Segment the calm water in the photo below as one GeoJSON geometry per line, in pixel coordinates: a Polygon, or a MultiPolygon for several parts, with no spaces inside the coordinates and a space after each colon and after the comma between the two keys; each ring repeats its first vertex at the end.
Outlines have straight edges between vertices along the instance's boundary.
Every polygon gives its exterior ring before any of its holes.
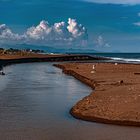
{"type": "Polygon", "coordinates": [[[54,67],[50,64],[46,63],[35,63],[31,64],[22,64],[9,66],[5,68],[6,76],[0,77],[0,140],[140,140],[140,128],[136,127],[126,127],[93,123],[83,121],[74,119],[69,113],[70,108],[79,100],[90,93],[91,89],[81,83],[73,78],[74,77],[64,75],[59,69],[54,67]]]}

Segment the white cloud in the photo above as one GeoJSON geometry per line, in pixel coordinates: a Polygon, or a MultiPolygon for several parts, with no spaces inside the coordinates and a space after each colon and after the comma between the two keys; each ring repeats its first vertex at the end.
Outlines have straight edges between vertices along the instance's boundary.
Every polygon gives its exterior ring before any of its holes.
{"type": "Polygon", "coordinates": [[[140,26],[140,22],[136,22],[132,24],[136,25],[134,26],[140,26]]]}
{"type": "Polygon", "coordinates": [[[0,27],[0,43],[3,44],[14,43],[12,42],[20,43],[18,42],[23,41],[24,36],[23,35],[19,35],[15,33],[12,32],[5,24],[1,24],[0,27]]]}
{"type": "Polygon", "coordinates": [[[51,27],[50,29],[49,25],[47,21],[41,21],[39,25],[35,27],[32,27],[27,30],[26,35],[28,39],[41,40],[45,39],[45,35],[46,37],[51,31],[51,27]]]}
{"type": "Polygon", "coordinates": [[[85,27],[83,27],[80,23],[79,26],[75,19],[73,19],[69,18],[68,20],[68,24],[67,28],[69,32],[73,35],[73,37],[77,38],[78,37],[83,37],[84,36],[86,31],[85,27]]]}
{"type": "Polygon", "coordinates": [[[84,1],[98,3],[111,4],[130,4],[131,5],[140,4],[140,0],[84,0],[84,1]]]}
{"type": "Polygon", "coordinates": [[[107,43],[101,35],[99,36],[98,36],[95,42],[95,46],[98,47],[104,47],[108,48],[111,47],[110,44],[107,43]]]}
{"type": "Polygon", "coordinates": [[[97,41],[96,41],[98,46],[103,46],[104,45],[104,41],[102,36],[100,36],[102,35],[98,36],[97,41]]]}
{"type": "Polygon", "coordinates": [[[0,25],[0,42],[5,42],[3,41],[9,42],[11,41],[17,43],[23,43],[39,45],[41,44],[44,45],[52,45],[50,46],[57,45],[77,45],[79,46],[83,44],[87,39],[87,32],[85,28],[85,27],[80,24],[79,25],[75,19],[68,18],[68,23],[62,22],[56,23],[53,25],[48,25],[50,24],[46,21],[41,21],[39,25],[28,28],[26,32],[22,35],[17,34],[12,32],[5,24],[0,25]]]}

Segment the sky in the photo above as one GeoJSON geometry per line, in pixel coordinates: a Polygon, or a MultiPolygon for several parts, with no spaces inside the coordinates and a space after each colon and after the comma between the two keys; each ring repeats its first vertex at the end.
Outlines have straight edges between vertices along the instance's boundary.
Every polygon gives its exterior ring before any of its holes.
{"type": "Polygon", "coordinates": [[[140,52],[140,0],[21,0],[23,1],[15,0],[0,0],[0,47],[13,46],[19,46],[23,44],[38,46],[42,46],[42,49],[46,47],[61,48],[65,48],[82,49],[89,50],[87,49],[96,50],[102,52],[140,52]]]}

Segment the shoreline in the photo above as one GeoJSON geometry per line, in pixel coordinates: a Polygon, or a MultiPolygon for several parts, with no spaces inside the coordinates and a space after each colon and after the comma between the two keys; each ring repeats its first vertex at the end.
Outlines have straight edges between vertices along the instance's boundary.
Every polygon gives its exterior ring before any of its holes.
{"type": "Polygon", "coordinates": [[[140,93],[139,95],[140,77],[139,64],[118,64],[116,67],[113,62],[109,63],[107,62],[95,63],[91,63],[86,60],[109,60],[101,57],[93,57],[86,55],[41,55],[36,54],[35,56],[27,56],[21,57],[23,56],[6,57],[0,58],[0,65],[5,66],[13,64],[23,63],[40,62],[60,62],[69,61],[72,63],[60,64],[55,64],[53,65],[63,70],[64,73],[70,75],[74,77],[83,83],[91,87],[94,91],[88,96],[82,99],[70,110],[70,114],[75,118],[84,120],[89,121],[104,123],[110,124],[125,125],[136,126],[140,126],[140,93]],[[97,68],[95,74],[91,73],[93,64],[96,64],[97,68]],[[137,92],[133,91],[133,94],[131,94],[131,90],[133,90],[136,88],[137,92]],[[137,100],[135,104],[134,100],[137,100]],[[136,77],[138,79],[135,81],[136,77]],[[119,81],[123,81],[122,83],[119,81]],[[117,105],[119,102],[119,106],[117,105]]]}
{"type": "Polygon", "coordinates": [[[97,57],[86,55],[82,55],[74,54],[76,55],[70,54],[64,54],[54,55],[38,54],[34,54],[30,55],[26,55],[24,56],[16,55],[0,55],[0,65],[4,66],[12,64],[24,63],[39,62],[58,62],[73,61],[79,61],[83,62],[84,61],[101,60],[105,61],[103,60],[110,60],[110,59],[102,57],[97,57]]]}
{"type": "Polygon", "coordinates": [[[140,126],[140,95],[139,91],[140,81],[140,75],[134,74],[136,73],[140,73],[139,69],[140,65],[130,64],[119,64],[116,66],[112,63],[96,63],[97,70],[96,70],[95,74],[91,73],[92,67],[94,63],[81,63],[83,64],[77,63],[71,63],[67,64],[59,64],[53,65],[62,69],[64,73],[72,76],[79,80],[83,83],[91,87],[91,88],[96,91],[93,92],[88,96],[82,99],[71,108],[70,112],[72,116],[78,119],[83,119],[81,120],[96,122],[110,124],[123,125],[134,126],[140,126]],[[123,81],[122,83],[120,82],[123,81]]]}

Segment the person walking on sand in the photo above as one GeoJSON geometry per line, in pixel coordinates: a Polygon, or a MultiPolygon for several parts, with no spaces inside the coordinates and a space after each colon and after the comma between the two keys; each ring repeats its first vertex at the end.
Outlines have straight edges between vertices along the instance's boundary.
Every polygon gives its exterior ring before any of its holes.
{"type": "Polygon", "coordinates": [[[91,73],[95,73],[96,69],[96,65],[93,65],[92,69],[94,70],[92,71],[91,72],[91,73]]]}
{"type": "Polygon", "coordinates": [[[95,70],[96,66],[97,65],[93,65],[93,70],[95,70]]]}

